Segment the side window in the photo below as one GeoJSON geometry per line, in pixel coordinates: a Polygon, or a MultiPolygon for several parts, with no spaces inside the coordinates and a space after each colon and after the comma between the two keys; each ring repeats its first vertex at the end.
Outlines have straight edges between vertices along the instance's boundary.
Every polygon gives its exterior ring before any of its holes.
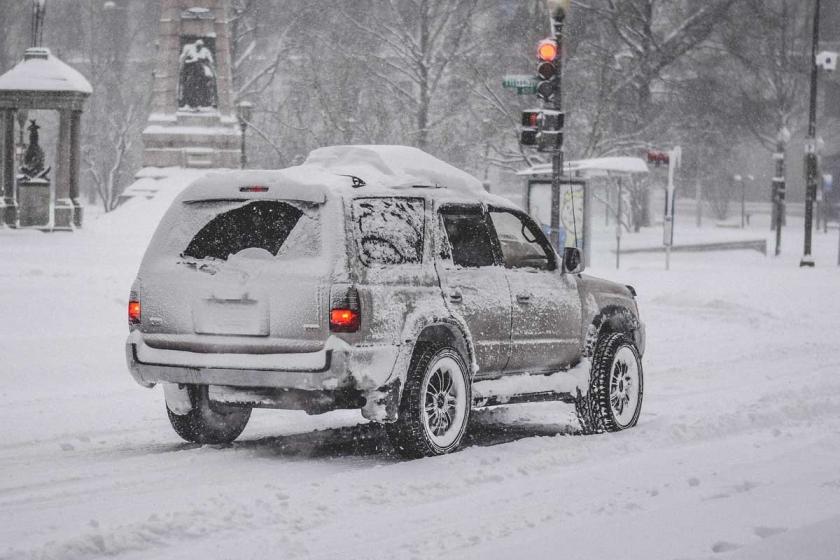
{"type": "Polygon", "coordinates": [[[353,201],[353,228],[360,258],[365,265],[419,264],[422,260],[424,239],[425,205],[423,199],[411,198],[360,198],[353,201]]]}
{"type": "Polygon", "coordinates": [[[451,250],[453,263],[458,266],[467,267],[478,267],[493,266],[495,262],[492,239],[484,216],[480,209],[449,208],[441,210],[441,216],[451,250]]]}
{"type": "Polygon", "coordinates": [[[493,225],[497,233],[506,268],[531,268],[541,270],[553,270],[555,266],[555,260],[543,235],[530,220],[525,219],[518,215],[507,211],[493,210],[490,214],[493,225]]]}

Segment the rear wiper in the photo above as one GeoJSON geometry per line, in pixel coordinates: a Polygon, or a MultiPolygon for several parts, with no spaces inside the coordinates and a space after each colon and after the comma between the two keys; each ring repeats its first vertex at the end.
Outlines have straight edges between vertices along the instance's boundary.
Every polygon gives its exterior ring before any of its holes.
{"type": "Polygon", "coordinates": [[[183,254],[179,256],[185,260],[178,261],[178,264],[186,266],[191,269],[207,273],[213,275],[219,271],[219,266],[225,262],[212,258],[199,260],[194,258],[186,257],[183,254]]]}

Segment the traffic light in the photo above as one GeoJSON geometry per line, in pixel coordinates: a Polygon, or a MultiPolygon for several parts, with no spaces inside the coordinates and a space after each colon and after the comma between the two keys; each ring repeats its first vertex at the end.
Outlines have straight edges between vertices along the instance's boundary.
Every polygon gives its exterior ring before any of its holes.
{"type": "Polygon", "coordinates": [[[540,151],[558,151],[562,149],[563,141],[563,131],[565,116],[563,112],[548,110],[528,110],[522,112],[522,124],[523,128],[520,133],[520,143],[525,146],[535,146],[540,151]]]}
{"type": "Polygon", "coordinates": [[[537,74],[541,81],[537,87],[537,94],[543,101],[550,101],[555,93],[557,76],[558,72],[557,63],[560,53],[559,44],[553,39],[544,39],[538,44],[537,51],[537,57],[539,61],[537,74]]]}
{"type": "Polygon", "coordinates": [[[522,129],[520,132],[520,143],[524,146],[534,146],[538,145],[538,139],[540,119],[540,110],[527,110],[522,112],[522,129]]]}

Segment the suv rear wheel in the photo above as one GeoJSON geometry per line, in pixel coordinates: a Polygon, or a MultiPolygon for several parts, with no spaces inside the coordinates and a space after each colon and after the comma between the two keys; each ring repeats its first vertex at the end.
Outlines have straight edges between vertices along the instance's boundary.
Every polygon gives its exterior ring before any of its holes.
{"type": "Polygon", "coordinates": [[[408,458],[415,458],[440,455],[454,451],[459,445],[467,426],[471,408],[471,392],[470,379],[465,361],[454,348],[448,347],[423,346],[416,351],[410,366],[399,409],[399,417],[396,423],[386,425],[386,430],[393,445],[400,454],[408,458]]]}
{"type": "Polygon", "coordinates": [[[640,414],[643,397],[643,371],[639,353],[632,339],[626,333],[607,333],[599,337],[593,354],[589,392],[586,396],[581,396],[577,399],[576,408],[582,431],[586,433],[616,432],[635,426],[640,414]]]}
{"type": "Polygon", "coordinates": [[[207,386],[192,385],[187,387],[192,408],[187,414],[182,415],[174,413],[167,405],[167,413],[171,424],[176,433],[185,440],[192,443],[209,444],[221,444],[233,442],[244,430],[249,420],[251,413],[251,408],[226,406],[209,400],[207,386]]]}

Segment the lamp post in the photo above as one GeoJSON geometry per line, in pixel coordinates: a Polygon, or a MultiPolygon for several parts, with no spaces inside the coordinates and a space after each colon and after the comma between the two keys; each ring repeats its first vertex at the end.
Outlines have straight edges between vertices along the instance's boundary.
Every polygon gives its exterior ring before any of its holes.
{"type": "Polygon", "coordinates": [[[813,209],[816,197],[818,174],[818,164],[816,130],[817,108],[818,79],[817,53],[819,46],[819,30],[820,0],[815,0],[812,35],[810,95],[808,136],[806,142],[805,173],[806,177],[805,226],[804,248],[803,256],[800,262],[800,267],[813,267],[815,263],[812,255],[813,209]]]}
{"type": "Polygon", "coordinates": [[[781,252],[781,234],[785,213],[786,182],[785,177],[785,153],[787,144],[790,140],[791,134],[788,128],[784,125],[780,128],[777,138],[777,149],[774,157],[776,164],[775,176],[772,182],[772,215],[771,226],[776,230],[775,252],[775,256],[779,256],[781,252]]]}
{"type": "Polygon", "coordinates": [[[675,177],[676,169],[681,166],[682,154],[681,146],[677,146],[668,152],[667,158],[668,164],[668,181],[666,189],[665,209],[663,223],[663,244],[665,245],[666,259],[666,270],[670,270],[671,251],[674,239],[675,207],[675,177]]]}
{"type": "Polygon", "coordinates": [[[246,101],[242,101],[237,104],[237,115],[240,126],[241,132],[240,161],[240,168],[245,169],[247,164],[246,141],[246,132],[252,116],[253,104],[246,101]]]}

